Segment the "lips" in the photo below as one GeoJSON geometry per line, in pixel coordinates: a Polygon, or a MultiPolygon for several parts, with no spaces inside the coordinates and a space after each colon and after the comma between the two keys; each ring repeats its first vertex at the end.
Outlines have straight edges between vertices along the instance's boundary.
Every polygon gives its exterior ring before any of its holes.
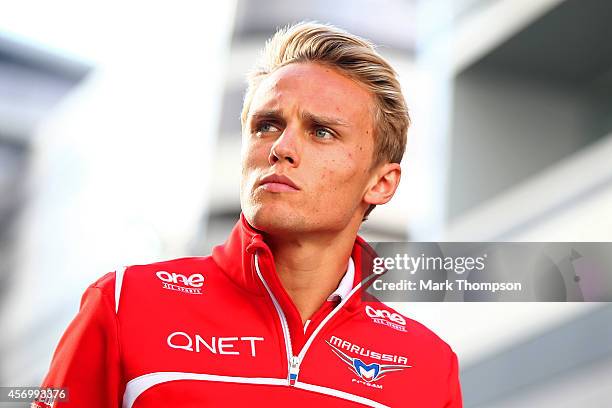
{"type": "Polygon", "coordinates": [[[282,175],[272,174],[261,179],[258,185],[271,192],[284,192],[297,191],[301,189],[293,182],[288,176],[282,175]]]}

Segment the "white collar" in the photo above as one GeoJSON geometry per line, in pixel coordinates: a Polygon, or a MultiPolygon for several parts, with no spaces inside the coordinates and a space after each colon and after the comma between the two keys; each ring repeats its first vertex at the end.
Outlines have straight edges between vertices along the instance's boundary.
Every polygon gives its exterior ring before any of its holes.
{"type": "Polygon", "coordinates": [[[351,256],[349,259],[347,270],[335,291],[326,299],[329,301],[333,301],[339,299],[340,301],[346,298],[351,291],[353,287],[355,272],[354,263],[351,256]]]}

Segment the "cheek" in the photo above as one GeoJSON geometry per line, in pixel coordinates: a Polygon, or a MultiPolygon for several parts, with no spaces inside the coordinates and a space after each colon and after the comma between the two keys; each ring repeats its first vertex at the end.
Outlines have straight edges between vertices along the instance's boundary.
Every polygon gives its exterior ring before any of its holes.
{"type": "Polygon", "coordinates": [[[322,162],[321,172],[318,177],[321,183],[322,194],[336,194],[339,192],[350,192],[361,188],[360,181],[363,177],[364,173],[362,169],[363,165],[359,164],[359,159],[352,153],[343,153],[345,154],[335,156],[335,158],[331,158],[322,162]]]}
{"type": "Polygon", "coordinates": [[[250,190],[258,176],[257,168],[261,167],[258,163],[261,153],[259,148],[252,142],[243,139],[243,144],[242,144],[240,161],[241,163],[241,194],[250,190]]]}
{"type": "Polygon", "coordinates": [[[269,147],[263,143],[257,143],[257,141],[247,139],[243,141],[241,152],[241,161],[243,172],[247,171],[252,168],[259,166],[263,163],[267,163],[269,152],[269,147]]]}

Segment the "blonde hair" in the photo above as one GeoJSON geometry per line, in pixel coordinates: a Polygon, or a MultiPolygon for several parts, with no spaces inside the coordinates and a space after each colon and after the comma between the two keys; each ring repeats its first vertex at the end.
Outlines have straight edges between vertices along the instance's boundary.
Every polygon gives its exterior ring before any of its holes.
{"type": "MultiPolygon", "coordinates": [[[[308,62],[315,62],[335,68],[344,75],[364,85],[372,93],[375,103],[373,114],[374,126],[374,151],[371,169],[384,162],[400,163],[404,153],[410,119],[407,108],[396,73],[387,61],[376,52],[373,43],[333,26],[311,22],[302,22],[279,30],[267,41],[260,61],[248,75],[248,86],[245,96],[240,120],[245,125],[252,99],[259,84],[265,77],[277,69],[291,63],[308,62]]],[[[366,212],[365,217],[371,212],[375,205],[371,205],[366,212]]]]}

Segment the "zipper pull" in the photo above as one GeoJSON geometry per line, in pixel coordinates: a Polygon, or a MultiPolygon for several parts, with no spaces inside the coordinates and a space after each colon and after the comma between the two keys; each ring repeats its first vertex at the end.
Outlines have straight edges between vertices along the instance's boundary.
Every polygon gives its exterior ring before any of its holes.
{"type": "Polygon", "coordinates": [[[290,360],[289,373],[289,385],[293,386],[295,383],[297,379],[299,371],[299,367],[300,363],[299,357],[295,356],[292,356],[290,360]]]}

